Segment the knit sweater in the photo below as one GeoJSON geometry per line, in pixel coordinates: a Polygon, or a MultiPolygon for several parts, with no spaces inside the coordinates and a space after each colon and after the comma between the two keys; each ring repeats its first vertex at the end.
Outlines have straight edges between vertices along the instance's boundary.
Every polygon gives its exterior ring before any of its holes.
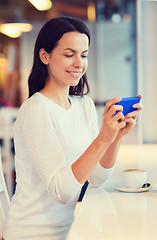
{"type": "MultiPolygon", "coordinates": [[[[16,183],[16,190],[14,195],[11,200],[11,205],[6,224],[4,234],[5,240],[60,240],[65,239],[67,233],[73,220],[74,209],[80,193],[82,185],[77,180],[73,174],[71,166],[83,153],[92,142],[98,133],[98,127],[96,110],[93,102],[90,97],[86,96],[82,97],[74,96],[69,96],[71,107],[67,110],[62,107],[38,92],[24,102],[20,108],[14,127],[15,157],[16,183]]],[[[90,183],[96,187],[104,183],[108,178],[112,170],[103,168],[99,162],[89,178],[90,183]]]]}

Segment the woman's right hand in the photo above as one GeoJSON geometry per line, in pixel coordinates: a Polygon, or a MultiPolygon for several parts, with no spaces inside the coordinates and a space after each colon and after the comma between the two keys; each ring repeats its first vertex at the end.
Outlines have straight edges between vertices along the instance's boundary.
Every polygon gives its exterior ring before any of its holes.
{"type": "Polygon", "coordinates": [[[99,135],[100,140],[106,143],[111,144],[115,139],[118,133],[118,131],[126,126],[126,123],[122,120],[124,120],[124,116],[122,112],[123,111],[123,107],[120,105],[114,105],[122,99],[119,97],[116,98],[112,99],[106,103],[105,107],[105,111],[104,111],[102,124],[99,135]],[[116,111],[120,111],[117,114],[116,113],[115,115],[116,111]]]}

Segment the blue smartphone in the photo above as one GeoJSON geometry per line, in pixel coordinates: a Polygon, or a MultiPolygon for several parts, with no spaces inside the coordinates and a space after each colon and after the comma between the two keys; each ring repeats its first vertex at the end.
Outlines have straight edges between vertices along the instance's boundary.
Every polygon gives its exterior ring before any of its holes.
{"type": "MultiPolygon", "coordinates": [[[[116,105],[122,105],[123,107],[123,115],[127,115],[125,114],[129,113],[133,111],[136,111],[136,108],[133,108],[132,105],[133,105],[140,102],[141,98],[140,100],[140,97],[129,97],[127,98],[122,98],[120,102],[116,103],[116,105]]],[[[114,114],[116,115],[118,111],[114,114]]]]}

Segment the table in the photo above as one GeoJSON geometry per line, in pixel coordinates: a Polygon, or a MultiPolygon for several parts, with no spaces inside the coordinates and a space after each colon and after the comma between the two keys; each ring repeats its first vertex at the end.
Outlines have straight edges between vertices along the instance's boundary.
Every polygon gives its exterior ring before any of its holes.
{"type": "Polygon", "coordinates": [[[139,240],[157,240],[157,192],[155,188],[146,192],[136,193],[132,193],[120,192],[115,189],[115,184],[119,184],[121,180],[120,175],[121,170],[129,166],[134,167],[138,166],[146,168],[148,171],[148,179],[154,188],[157,182],[157,145],[144,145],[140,146],[134,145],[128,145],[121,148],[118,158],[119,161],[116,166],[113,175],[109,181],[100,188],[95,188],[89,187],[81,204],[68,235],[66,240],[139,240]]]}
{"type": "Polygon", "coordinates": [[[108,187],[98,188],[99,189],[90,188],[88,189],[85,197],[81,205],[78,213],[74,221],[68,236],[67,240],[116,240],[157,240],[157,191],[153,190],[147,192],[139,193],[125,193],[116,191],[112,186],[108,187]]]}

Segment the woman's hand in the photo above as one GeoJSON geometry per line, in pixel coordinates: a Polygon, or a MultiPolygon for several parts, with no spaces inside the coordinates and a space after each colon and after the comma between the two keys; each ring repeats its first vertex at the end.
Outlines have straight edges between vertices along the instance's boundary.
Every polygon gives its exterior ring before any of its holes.
{"type": "MultiPolygon", "coordinates": [[[[118,135],[120,137],[122,137],[130,132],[132,128],[136,125],[137,118],[138,116],[138,112],[142,110],[143,106],[141,103],[136,103],[138,104],[134,104],[132,107],[136,109],[136,111],[131,112],[126,115],[125,116],[123,121],[126,123],[125,127],[119,130],[118,135]]],[[[137,96],[141,98],[140,99],[142,98],[141,95],[139,95],[137,96]]]]}
{"type": "Polygon", "coordinates": [[[115,139],[119,131],[125,128],[126,124],[129,122],[125,121],[127,122],[123,121],[125,120],[124,116],[122,112],[123,111],[123,107],[120,105],[114,105],[122,99],[118,97],[111,100],[106,103],[105,110],[103,116],[103,120],[100,132],[98,136],[101,141],[111,144],[115,139]],[[118,111],[118,112],[115,116],[116,111],[118,111]]]}

